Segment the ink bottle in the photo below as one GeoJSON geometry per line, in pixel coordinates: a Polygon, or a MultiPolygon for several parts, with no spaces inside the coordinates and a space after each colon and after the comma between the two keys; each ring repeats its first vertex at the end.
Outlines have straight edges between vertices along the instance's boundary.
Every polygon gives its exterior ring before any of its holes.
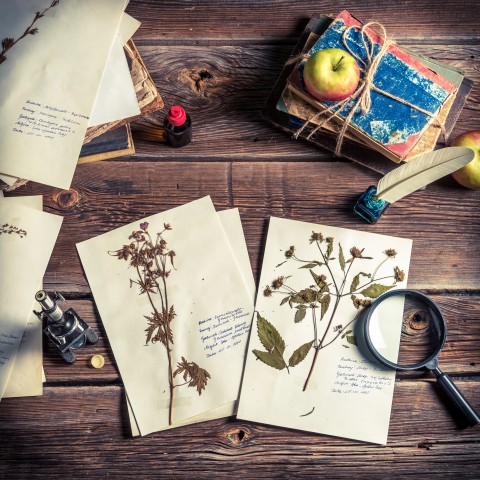
{"type": "Polygon", "coordinates": [[[186,113],[184,109],[180,106],[172,106],[167,115],[164,122],[166,138],[167,142],[173,147],[181,147],[186,145],[192,141],[192,125],[190,117],[186,113]]]}
{"type": "Polygon", "coordinates": [[[356,203],[354,207],[354,212],[362,218],[369,223],[373,224],[377,222],[380,217],[385,211],[389,205],[389,202],[382,200],[378,199],[375,197],[377,190],[375,186],[370,186],[361,196],[356,203]]]}

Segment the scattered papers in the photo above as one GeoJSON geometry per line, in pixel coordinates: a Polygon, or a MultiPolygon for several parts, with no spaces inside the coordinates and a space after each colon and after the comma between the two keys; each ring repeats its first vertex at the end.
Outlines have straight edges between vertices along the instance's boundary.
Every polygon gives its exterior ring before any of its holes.
{"type": "MultiPolygon", "coordinates": [[[[356,316],[371,299],[390,289],[406,286],[412,244],[410,240],[271,217],[265,251],[256,308],[257,315],[253,323],[237,416],[241,419],[383,444],[387,439],[395,376],[394,371],[384,369],[366,359],[356,345],[356,316]]],[[[391,312],[393,325],[399,326],[396,319],[401,321],[402,309],[391,312]]]]}
{"type": "Polygon", "coordinates": [[[80,2],[62,2],[47,0],[19,0],[15,2],[1,2],[0,7],[0,30],[4,39],[13,39],[14,44],[3,54],[0,64],[0,91],[9,93],[3,99],[0,108],[0,130],[2,134],[0,145],[0,171],[8,177],[0,177],[10,185],[13,177],[24,178],[60,188],[69,188],[110,50],[116,37],[120,20],[127,2],[123,0],[84,0],[80,2]],[[33,20],[34,23],[25,36],[22,35],[33,20]]]}
{"type": "Polygon", "coordinates": [[[0,302],[0,399],[3,395],[24,333],[34,305],[34,296],[40,285],[60,229],[63,218],[21,205],[3,198],[0,202],[0,265],[2,265],[2,274],[0,278],[0,291],[2,291],[2,302],[0,302]]]}
{"type": "Polygon", "coordinates": [[[218,215],[209,196],[139,221],[76,245],[121,374],[139,433],[143,435],[180,424],[186,420],[222,407],[237,400],[253,310],[252,287],[247,287],[218,215]]]}

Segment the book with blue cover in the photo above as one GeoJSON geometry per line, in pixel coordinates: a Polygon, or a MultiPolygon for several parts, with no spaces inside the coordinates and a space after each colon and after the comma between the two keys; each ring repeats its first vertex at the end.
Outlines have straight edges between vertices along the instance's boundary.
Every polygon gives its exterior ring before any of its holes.
{"type": "MultiPolygon", "coordinates": [[[[409,105],[398,101],[374,90],[370,92],[372,101],[370,112],[363,114],[360,109],[353,115],[348,131],[392,160],[399,162],[409,157],[422,136],[445,105],[452,103],[458,87],[441,75],[428,67],[417,58],[393,44],[382,58],[373,78],[374,84],[383,90],[430,113],[430,116],[409,105]]],[[[340,13],[308,52],[310,55],[322,49],[331,48],[339,48],[346,50],[342,40],[343,32],[349,27],[354,27],[347,32],[347,44],[354,54],[365,61],[367,55],[361,37],[360,28],[364,25],[344,10],[340,13]]],[[[292,72],[288,81],[288,88],[316,108],[323,109],[333,104],[319,101],[308,93],[303,83],[302,72],[305,61],[301,61],[292,72]]],[[[380,51],[383,40],[376,32],[367,27],[368,34],[373,44],[375,55],[380,51]]],[[[354,105],[352,100],[343,111],[337,113],[333,119],[341,124],[354,105]]]]}

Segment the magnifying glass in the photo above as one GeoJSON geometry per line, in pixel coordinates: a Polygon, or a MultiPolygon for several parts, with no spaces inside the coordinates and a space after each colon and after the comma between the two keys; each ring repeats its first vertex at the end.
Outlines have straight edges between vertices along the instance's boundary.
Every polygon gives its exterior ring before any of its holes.
{"type": "Polygon", "coordinates": [[[369,308],[364,311],[362,326],[364,343],[373,357],[383,365],[396,370],[411,370],[426,369],[432,371],[438,383],[460,415],[472,426],[477,425],[480,421],[479,415],[464,397],[447,374],[442,372],[438,365],[438,356],[445,343],[447,332],[445,320],[438,306],[428,297],[418,291],[406,289],[399,289],[389,291],[374,301],[369,308]],[[396,320],[396,314],[399,310],[403,312],[402,321],[396,320]]]}

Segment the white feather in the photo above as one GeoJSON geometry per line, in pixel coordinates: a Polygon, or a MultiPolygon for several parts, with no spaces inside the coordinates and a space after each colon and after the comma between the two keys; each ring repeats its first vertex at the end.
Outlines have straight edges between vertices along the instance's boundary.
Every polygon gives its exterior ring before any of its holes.
{"type": "Polygon", "coordinates": [[[392,203],[417,190],[459,169],[474,159],[475,154],[473,150],[469,148],[459,147],[449,147],[421,155],[411,160],[407,163],[390,172],[381,179],[378,184],[376,198],[392,203]]]}

